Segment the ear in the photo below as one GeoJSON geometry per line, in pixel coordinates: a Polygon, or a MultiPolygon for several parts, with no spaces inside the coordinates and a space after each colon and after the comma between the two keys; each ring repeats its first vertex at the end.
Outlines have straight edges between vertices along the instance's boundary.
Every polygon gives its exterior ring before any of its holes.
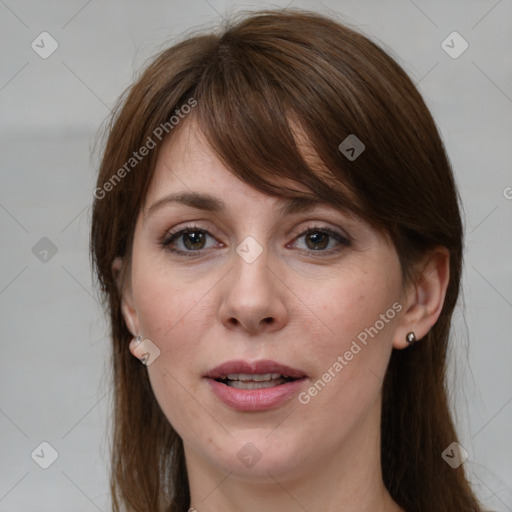
{"type": "Polygon", "coordinates": [[[404,311],[396,328],[393,341],[393,348],[402,349],[410,345],[406,340],[406,335],[410,332],[414,332],[417,340],[423,338],[429,331],[438,319],[443,306],[449,279],[449,265],[450,257],[448,249],[444,247],[438,247],[431,251],[423,262],[422,269],[415,282],[410,285],[405,295],[404,311]]]}
{"type": "Polygon", "coordinates": [[[134,337],[138,336],[140,332],[140,327],[136,310],[134,305],[130,279],[122,279],[123,259],[120,257],[116,257],[112,264],[112,272],[121,296],[121,310],[128,329],[134,337]]]}

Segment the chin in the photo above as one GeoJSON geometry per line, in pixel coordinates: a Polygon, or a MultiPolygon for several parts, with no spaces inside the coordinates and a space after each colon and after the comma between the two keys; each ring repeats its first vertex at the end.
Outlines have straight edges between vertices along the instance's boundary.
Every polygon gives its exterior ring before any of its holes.
{"type": "Polygon", "coordinates": [[[274,482],[274,478],[285,478],[297,471],[300,466],[305,463],[303,446],[294,446],[287,441],[281,440],[277,436],[271,440],[268,436],[268,432],[263,432],[259,435],[253,433],[246,435],[238,435],[226,446],[220,448],[223,456],[219,457],[218,453],[209,453],[210,458],[216,466],[223,471],[246,481],[274,482]]]}

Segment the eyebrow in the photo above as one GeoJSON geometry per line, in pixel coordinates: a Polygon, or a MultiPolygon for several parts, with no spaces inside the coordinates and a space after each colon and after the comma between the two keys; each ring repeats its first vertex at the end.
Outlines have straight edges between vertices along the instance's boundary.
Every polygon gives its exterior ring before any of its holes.
{"type": "MultiPolygon", "coordinates": [[[[226,204],[219,198],[209,194],[193,192],[183,192],[170,194],[158,200],[145,210],[145,217],[149,216],[157,210],[169,204],[183,204],[190,207],[216,213],[221,213],[227,210],[226,204]]],[[[315,198],[303,197],[295,197],[293,198],[287,198],[283,199],[283,203],[279,210],[281,214],[286,215],[310,211],[325,202],[315,198]]]]}

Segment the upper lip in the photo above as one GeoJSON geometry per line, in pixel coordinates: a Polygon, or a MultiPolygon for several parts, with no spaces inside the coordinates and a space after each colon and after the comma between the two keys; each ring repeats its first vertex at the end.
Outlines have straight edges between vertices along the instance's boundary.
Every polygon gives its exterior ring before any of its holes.
{"type": "Polygon", "coordinates": [[[251,362],[243,360],[232,360],[223,363],[217,366],[204,375],[206,378],[217,379],[224,378],[230,374],[259,374],[278,373],[284,376],[295,378],[301,378],[306,377],[306,373],[301,370],[270,360],[260,360],[251,362]]]}

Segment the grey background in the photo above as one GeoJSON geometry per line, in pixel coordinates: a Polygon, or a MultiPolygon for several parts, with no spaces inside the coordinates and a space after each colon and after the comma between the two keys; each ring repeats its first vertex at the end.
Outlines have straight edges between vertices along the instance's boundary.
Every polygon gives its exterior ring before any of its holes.
{"type": "MultiPolygon", "coordinates": [[[[0,106],[1,156],[0,225],[1,240],[0,273],[1,349],[0,366],[0,511],[109,511],[107,422],[109,417],[108,343],[106,322],[93,290],[88,257],[88,226],[98,155],[95,145],[99,128],[122,91],[128,86],[146,59],[193,28],[213,26],[223,17],[236,10],[287,5],[286,2],[266,3],[205,0],[147,2],[84,0],[62,1],[0,0],[0,106]],[[42,31],[48,31],[60,46],[48,59],[42,59],[30,46],[42,31]],[[58,452],[58,459],[44,470],[30,457],[49,462],[50,450],[37,447],[45,440],[58,452]],[[38,242],[46,236],[58,251],[53,256],[48,241],[38,242]]],[[[512,188],[512,67],[512,0],[456,1],[385,0],[360,1],[336,0],[323,2],[295,1],[290,5],[331,13],[355,26],[388,50],[410,74],[424,96],[440,128],[456,174],[465,208],[467,247],[464,280],[464,299],[455,316],[450,376],[462,445],[470,455],[465,463],[477,494],[495,511],[512,511],[512,378],[510,370],[512,358],[512,188]],[[469,43],[469,48],[455,60],[441,48],[441,42],[455,30],[469,43]]]]}

